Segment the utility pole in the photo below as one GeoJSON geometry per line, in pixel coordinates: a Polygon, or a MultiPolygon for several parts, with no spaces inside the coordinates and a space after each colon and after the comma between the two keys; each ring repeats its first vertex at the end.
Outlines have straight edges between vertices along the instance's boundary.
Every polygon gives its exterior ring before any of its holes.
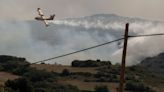
{"type": "Polygon", "coordinates": [[[128,38],[129,24],[130,23],[127,23],[125,28],[124,41],[124,45],[122,55],[122,62],[120,76],[120,81],[119,88],[119,92],[124,92],[124,86],[125,78],[124,80],[125,75],[125,71],[126,57],[127,46],[128,38]]]}

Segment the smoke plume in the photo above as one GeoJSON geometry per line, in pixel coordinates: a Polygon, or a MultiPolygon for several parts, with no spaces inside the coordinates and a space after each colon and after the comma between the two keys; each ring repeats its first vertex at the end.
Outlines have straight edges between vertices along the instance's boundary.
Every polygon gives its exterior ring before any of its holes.
{"type": "MultiPolygon", "coordinates": [[[[26,57],[31,63],[36,61],[45,59],[75,51],[79,50],[100,44],[117,39],[123,37],[125,25],[128,21],[130,24],[130,29],[129,34],[132,35],[148,34],[159,33],[163,33],[164,27],[164,23],[156,21],[150,21],[142,19],[136,18],[121,17],[113,14],[101,14],[79,18],[70,18],[52,21],[50,22],[50,26],[46,28],[43,24],[37,21],[1,21],[0,24],[0,40],[1,43],[0,48],[0,54],[3,54],[26,57]]],[[[129,65],[135,64],[139,62],[146,57],[150,57],[158,54],[164,51],[164,44],[162,40],[164,36],[158,36],[156,37],[150,37],[130,38],[128,42],[127,63],[129,65]]],[[[83,59],[81,60],[90,59],[94,59],[109,60],[113,63],[121,62],[122,46],[122,41],[120,41],[115,43],[104,46],[87,51],[76,54],[62,58],[50,61],[47,63],[53,63],[55,62],[63,64],[70,64],[71,61],[75,59],[83,59]]]]}

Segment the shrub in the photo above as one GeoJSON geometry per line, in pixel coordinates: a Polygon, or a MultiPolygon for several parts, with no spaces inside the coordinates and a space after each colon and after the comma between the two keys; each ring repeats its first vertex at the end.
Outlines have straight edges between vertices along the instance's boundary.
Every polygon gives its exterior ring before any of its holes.
{"type": "Polygon", "coordinates": [[[70,75],[70,73],[68,69],[64,69],[62,72],[62,76],[66,76],[70,75]]]}
{"type": "Polygon", "coordinates": [[[107,66],[111,66],[111,62],[109,61],[104,61],[96,60],[98,61],[90,60],[84,60],[86,61],[78,60],[74,60],[71,65],[73,66],[71,67],[94,67],[107,66]]]}
{"type": "Polygon", "coordinates": [[[147,86],[142,83],[134,81],[128,81],[126,84],[126,88],[125,89],[130,91],[141,92],[154,92],[151,88],[147,86]]]}
{"type": "Polygon", "coordinates": [[[33,89],[31,85],[31,82],[25,78],[18,78],[20,79],[12,80],[14,81],[9,80],[5,83],[5,87],[7,88],[7,90],[11,89],[10,90],[22,92],[33,92],[33,89]]]}
{"type": "Polygon", "coordinates": [[[29,80],[34,82],[46,80],[52,78],[56,79],[55,78],[55,75],[53,73],[45,71],[46,70],[37,70],[34,68],[29,68],[29,71],[25,73],[24,74],[23,76],[28,78],[29,80]]]}
{"type": "Polygon", "coordinates": [[[95,88],[95,92],[109,92],[107,86],[96,86],[95,88]]]}

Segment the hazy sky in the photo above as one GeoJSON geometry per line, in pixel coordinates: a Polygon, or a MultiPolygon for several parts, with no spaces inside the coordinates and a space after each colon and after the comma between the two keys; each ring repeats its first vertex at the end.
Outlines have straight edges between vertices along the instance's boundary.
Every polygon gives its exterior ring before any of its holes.
{"type": "MultiPolygon", "coordinates": [[[[34,25],[36,29],[32,27],[33,25],[25,21],[6,21],[9,20],[33,20],[38,15],[36,11],[38,7],[42,8],[47,16],[54,13],[56,14],[56,19],[70,18],[86,16],[89,16],[95,14],[117,14],[121,16],[132,17],[136,17],[153,20],[157,20],[164,21],[164,0],[0,0],[0,44],[0,54],[4,55],[11,55],[25,57],[32,62],[39,59],[44,59],[48,58],[52,56],[56,56],[70,52],[71,52],[99,44],[105,41],[110,41],[116,38],[110,33],[108,36],[105,32],[109,30],[109,32],[113,30],[113,31],[120,32],[125,29],[123,24],[122,26],[122,22],[111,22],[111,19],[107,24],[103,18],[103,20],[99,19],[98,22],[92,21],[87,19],[83,21],[79,20],[74,23],[75,24],[81,23],[86,25],[81,25],[78,27],[72,25],[73,21],[62,20],[54,21],[54,23],[57,23],[61,21],[66,24],[59,24],[52,26],[48,27],[48,29],[43,26],[38,22],[34,25]],[[100,35],[105,33],[106,35],[100,35]]],[[[156,55],[164,51],[163,42],[164,36],[160,36],[162,37],[146,39],[139,38],[135,40],[130,40],[132,44],[129,44],[127,58],[130,61],[137,61],[132,63],[136,63],[139,59],[147,57],[156,55]]],[[[149,21],[147,22],[142,21],[138,22],[135,21],[134,23],[130,23],[130,29],[137,34],[163,33],[164,28],[164,24],[158,24],[149,21]]],[[[109,59],[109,51],[111,47],[104,47],[104,49],[98,49],[93,52],[92,51],[83,53],[76,54],[73,56],[64,58],[60,60],[66,63],[69,63],[64,61],[76,59],[85,59],[90,58],[109,59]]],[[[121,61],[122,48],[118,50],[114,51],[114,53],[111,52],[113,61],[121,61]],[[121,59],[119,60],[113,60],[115,59],[121,59]]],[[[119,48],[113,47],[117,49],[119,48]]]]}
{"type": "Polygon", "coordinates": [[[113,13],[124,16],[131,17],[139,17],[154,20],[159,20],[164,21],[164,0],[0,0],[0,20],[24,20],[32,20],[37,14],[36,9],[39,7],[43,9],[46,13],[46,15],[48,15],[52,13],[55,13],[56,14],[56,18],[59,19],[69,17],[73,17],[88,16],[93,14],[108,13],[113,13]]]}

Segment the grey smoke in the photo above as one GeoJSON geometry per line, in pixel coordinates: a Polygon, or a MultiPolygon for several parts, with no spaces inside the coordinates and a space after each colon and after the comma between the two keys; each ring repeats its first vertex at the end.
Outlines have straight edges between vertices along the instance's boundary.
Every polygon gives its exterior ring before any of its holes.
{"type": "MultiPolygon", "coordinates": [[[[1,34],[0,35],[1,42],[0,49],[0,54],[16,55],[19,56],[26,57],[30,62],[34,62],[40,60],[49,58],[63,54],[86,48],[92,46],[117,39],[123,36],[125,23],[128,22],[130,23],[130,35],[148,34],[157,33],[162,33],[164,28],[164,22],[153,21],[143,20],[145,19],[133,18],[123,17],[112,14],[100,14],[96,15],[79,18],[70,18],[52,21],[51,22],[49,27],[47,29],[41,22],[35,21],[24,21],[26,22],[18,21],[0,21],[0,30],[1,34]]],[[[164,52],[163,41],[162,42],[163,36],[158,37],[142,38],[133,38],[129,39],[128,50],[128,55],[127,59],[128,65],[135,64],[144,58],[149,56],[153,56],[160,53],[160,52],[164,52]]],[[[75,59],[94,59],[111,60],[113,63],[120,62],[121,58],[122,51],[120,43],[123,42],[119,42],[91,50],[73,55],[59,59],[53,60],[47,63],[53,63],[55,62],[65,64],[70,64],[71,61],[75,59]]]]}
{"type": "MultiPolygon", "coordinates": [[[[131,38],[128,43],[127,59],[128,65],[130,65],[138,63],[146,57],[152,57],[159,54],[160,53],[164,52],[164,46],[163,48],[164,43],[163,42],[164,36],[157,36],[155,37],[148,37],[144,38],[146,37],[136,38],[131,38]]],[[[142,33],[141,31],[137,34],[149,34],[164,33],[163,28],[164,30],[164,26],[163,24],[159,24],[155,26],[154,24],[150,24],[150,27],[146,27],[145,29],[144,25],[137,26],[141,28],[143,27],[142,33]]],[[[111,56],[115,59],[114,60],[120,61],[121,59],[122,49],[118,50],[111,56]]]]}

